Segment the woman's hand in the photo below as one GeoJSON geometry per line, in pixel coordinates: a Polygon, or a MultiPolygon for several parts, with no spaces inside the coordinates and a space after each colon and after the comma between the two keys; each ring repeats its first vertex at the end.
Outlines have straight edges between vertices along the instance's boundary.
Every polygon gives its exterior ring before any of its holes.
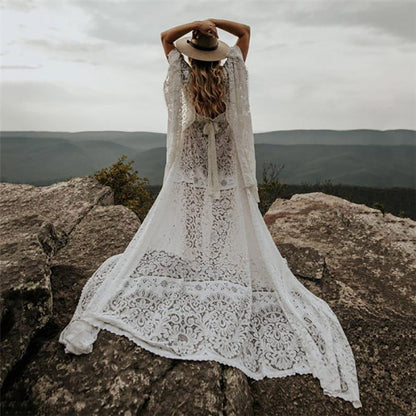
{"type": "Polygon", "coordinates": [[[192,36],[197,37],[199,32],[200,33],[207,36],[211,36],[217,38],[218,38],[218,34],[217,32],[216,25],[210,20],[206,20],[202,21],[198,21],[197,24],[196,28],[192,31],[192,36]]]}

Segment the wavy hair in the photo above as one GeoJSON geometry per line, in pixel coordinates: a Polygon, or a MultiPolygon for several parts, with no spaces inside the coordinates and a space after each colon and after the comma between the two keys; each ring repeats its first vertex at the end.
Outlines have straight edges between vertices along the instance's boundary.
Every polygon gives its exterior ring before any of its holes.
{"type": "Polygon", "coordinates": [[[224,112],[226,108],[225,99],[226,92],[225,75],[225,70],[219,61],[202,61],[188,57],[191,67],[188,89],[189,98],[197,113],[207,117],[213,118],[224,112]]]}

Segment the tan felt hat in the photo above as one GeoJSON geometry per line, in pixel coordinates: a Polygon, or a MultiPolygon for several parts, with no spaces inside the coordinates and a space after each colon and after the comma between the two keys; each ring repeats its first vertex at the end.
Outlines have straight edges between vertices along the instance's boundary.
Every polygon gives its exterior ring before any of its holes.
{"type": "Polygon", "coordinates": [[[203,61],[218,61],[226,58],[227,53],[229,49],[229,45],[213,36],[205,35],[199,32],[194,32],[192,37],[190,36],[178,39],[174,44],[178,51],[189,57],[203,61]]]}

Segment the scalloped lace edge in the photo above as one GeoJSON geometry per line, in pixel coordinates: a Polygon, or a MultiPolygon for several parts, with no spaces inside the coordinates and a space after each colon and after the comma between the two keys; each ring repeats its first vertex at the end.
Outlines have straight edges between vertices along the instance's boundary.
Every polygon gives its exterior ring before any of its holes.
{"type": "MultiPolygon", "coordinates": [[[[122,327],[121,323],[117,321],[118,326],[108,321],[103,321],[101,317],[99,319],[90,312],[89,316],[84,316],[81,320],[86,322],[91,325],[102,330],[106,330],[114,334],[125,337],[140,347],[148,351],[165,358],[174,359],[196,361],[215,361],[225,365],[237,368],[247,376],[257,381],[267,378],[282,378],[294,375],[301,375],[310,374],[319,381],[321,389],[325,395],[336,398],[340,398],[352,403],[354,408],[361,408],[362,404],[360,400],[352,399],[344,395],[340,392],[327,390],[322,385],[320,378],[315,375],[312,370],[295,369],[267,371],[267,368],[262,367],[262,373],[259,375],[252,372],[237,361],[232,359],[227,360],[220,356],[210,351],[202,351],[199,356],[194,356],[187,355],[181,356],[164,350],[159,347],[154,347],[143,339],[139,338],[131,333],[128,329],[122,327]]],[[[69,347],[63,338],[59,341],[67,347],[69,347]]],[[[66,348],[64,352],[72,352],[70,349],[66,348]]],[[[92,351],[91,347],[88,353],[92,351]]],[[[80,355],[78,352],[74,354],[80,355]]]]}

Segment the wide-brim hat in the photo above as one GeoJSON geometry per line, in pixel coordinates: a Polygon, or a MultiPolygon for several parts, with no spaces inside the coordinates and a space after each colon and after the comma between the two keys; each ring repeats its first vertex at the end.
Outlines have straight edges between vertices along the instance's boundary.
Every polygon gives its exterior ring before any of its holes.
{"type": "Polygon", "coordinates": [[[230,46],[226,43],[213,36],[209,36],[198,33],[196,38],[189,36],[176,40],[175,45],[176,49],[187,56],[202,61],[218,61],[226,58],[230,46]]]}

